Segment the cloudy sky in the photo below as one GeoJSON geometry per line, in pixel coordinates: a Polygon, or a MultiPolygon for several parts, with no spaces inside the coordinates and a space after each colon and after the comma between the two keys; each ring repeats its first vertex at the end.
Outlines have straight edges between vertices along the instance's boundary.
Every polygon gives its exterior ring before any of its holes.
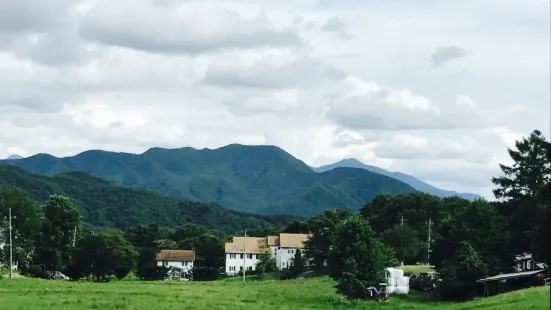
{"type": "Polygon", "coordinates": [[[0,0],[0,159],[16,153],[27,157],[40,152],[67,157],[88,149],[140,152],[154,146],[173,148],[185,146],[214,148],[232,143],[277,145],[310,165],[322,165],[350,157],[394,171],[409,173],[440,188],[471,192],[491,197],[491,176],[499,174],[498,162],[507,162],[506,146],[537,128],[549,136],[550,118],[550,4],[548,0],[382,0],[255,0],[210,1],[142,0],[0,0]]]}

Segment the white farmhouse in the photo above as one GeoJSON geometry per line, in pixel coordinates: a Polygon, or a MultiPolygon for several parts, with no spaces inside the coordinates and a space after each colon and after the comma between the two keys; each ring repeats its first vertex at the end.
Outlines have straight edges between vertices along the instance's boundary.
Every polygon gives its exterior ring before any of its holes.
{"type": "Polygon", "coordinates": [[[156,256],[157,266],[163,266],[168,268],[173,267],[179,268],[184,272],[189,272],[193,267],[195,259],[195,250],[161,250],[156,256]]]}
{"type": "Polygon", "coordinates": [[[233,241],[225,244],[225,254],[226,258],[225,271],[226,275],[234,275],[243,270],[244,266],[246,266],[246,270],[255,270],[258,262],[266,246],[266,238],[250,237],[233,237],[233,241]]]}
{"type": "Polygon", "coordinates": [[[278,236],[258,237],[233,237],[233,241],[225,244],[225,250],[226,260],[225,273],[228,275],[234,275],[243,270],[243,267],[246,266],[246,270],[255,270],[261,255],[270,255],[275,258],[277,268],[281,270],[289,268],[297,249],[304,249],[304,242],[312,235],[304,234],[289,234],[283,233],[278,236]]]}

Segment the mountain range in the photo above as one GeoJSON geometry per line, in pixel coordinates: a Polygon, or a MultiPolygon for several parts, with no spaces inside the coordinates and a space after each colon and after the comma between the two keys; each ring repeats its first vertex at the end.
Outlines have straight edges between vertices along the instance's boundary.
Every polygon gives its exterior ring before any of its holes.
{"type": "Polygon", "coordinates": [[[156,223],[160,225],[171,226],[181,225],[187,222],[195,223],[209,229],[215,229],[226,232],[233,232],[246,228],[255,228],[261,226],[284,226],[296,217],[284,215],[261,215],[235,211],[228,209],[216,204],[190,201],[185,199],[165,196],[146,189],[133,189],[114,186],[108,182],[83,172],[71,172],[50,176],[46,176],[29,173],[19,168],[7,165],[0,165],[0,188],[16,188],[24,192],[33,200],[40,204],[44,203],[51,194],[60,194],[70,197],[76,204],[84,222],[90,226],[124,228],[136,226],[142,224],[156,223]]]}
{"type": "Polygon", "coordinates": [[[336,163],[319,167],[311,167],[315,171],[321,173],[337,168],[355,168],[367,170],[376,173],[390,177],[403,182],[409,185],[418,191],[434,195],[442,198],[456,196],[470,200],[474,200],[481,197],[475,194],[467,193],[460,193],[453,191],[439,189],[424,182],[410,175],[399,172],[391,172],[375,166],[367,165],[354,158],[350,158],[348,159],[344,159],[336,163]]]}
{"type": "Polygon", "coordinates": [[[336,168],[319,173],[312,170],[308,165],[275,146],[249,146],[233,144],[216,149],[196,149],[187,147],[175,149],[152,148],[141,154],[120,153],[96,150],[87,151],[71,157],[58,158],[47,154],[39,154],[22,159],[5,160],[0,163],[16,166],[29,172],[49,176],[74,171],[82,171],[120,186],[134,188],[145,188],[169,196],[181,197],[196,201],[213,202],[235,210],[264,214],[287,214],[299,216],[309,216],[320,213],[330,207],[340,207],[358,210],[376,195],[385,193],[396,194],[417,192],[413,187],[401,181],[388,176],[363,169],[347,168],[336,168]]]}

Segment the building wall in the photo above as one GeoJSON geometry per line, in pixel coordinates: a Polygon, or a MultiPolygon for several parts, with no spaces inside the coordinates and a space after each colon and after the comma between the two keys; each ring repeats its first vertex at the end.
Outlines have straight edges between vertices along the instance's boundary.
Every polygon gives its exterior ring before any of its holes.
{"type": "MultiPolygon", "coordinates": [[[[233,275],[238,274],[241,269],[242,271],[243,265],[243,255],[245,254],[239,253],[226,253],[225,273],[228,275],[233,275]]],[[[261,254],[246,254],[251,256],[245,257],[245,263],[247,270],[256,270],[256,265],[258,262],[261,254]]]]}
{"type": "Polygon", "coordinates": [[[295,248],[290,248],[282,247],[277,249],[276,264],[278,269],[282,270],[290,267],[290,264],[293,260],[297,249],[295,248]]]}
{"type": "Polygon", "coordinates": [[[174,267],[179,268],[187,272],[188,271],[192,268],[193,268],[193,262],[185,262],[167,261],[157,261],[157,266],[174,267]]]}

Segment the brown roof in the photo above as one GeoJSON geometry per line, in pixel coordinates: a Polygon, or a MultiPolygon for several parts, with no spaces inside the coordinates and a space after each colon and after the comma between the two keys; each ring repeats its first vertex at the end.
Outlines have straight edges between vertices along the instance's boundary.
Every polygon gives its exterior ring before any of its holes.
{"type": "Polygon", "coordinates": [[[159,261],[171,261],[182,262],[186,261],[189,262],[193,262],[195,259],[195,251],[193,250],[161,250],[156,256],[156,260],[159,261]]]}
{"type": "Polygon", "coordinates": [[[266,244],[266,238],[252,237],[233,237],[233,242],[225,243],[225,253],[244,253],[243,245],[247,246],[246,247],[246,253],[255,254],[261,254],[262,252],[261,246],[266,244]]]}
{"type": "Polygon", "coordinates": [[[278,236],[268,236],[267,238],[267,242],[268,246],[279,246],[280,242],[280,237],[278,236]]]}
{"type": "Polygon", "coordinates": [[[281,233],[280,236],[280,247],[297,248],[304,248],[304,242],[312,235],[308,234],[293,234],[281,233]]]}

